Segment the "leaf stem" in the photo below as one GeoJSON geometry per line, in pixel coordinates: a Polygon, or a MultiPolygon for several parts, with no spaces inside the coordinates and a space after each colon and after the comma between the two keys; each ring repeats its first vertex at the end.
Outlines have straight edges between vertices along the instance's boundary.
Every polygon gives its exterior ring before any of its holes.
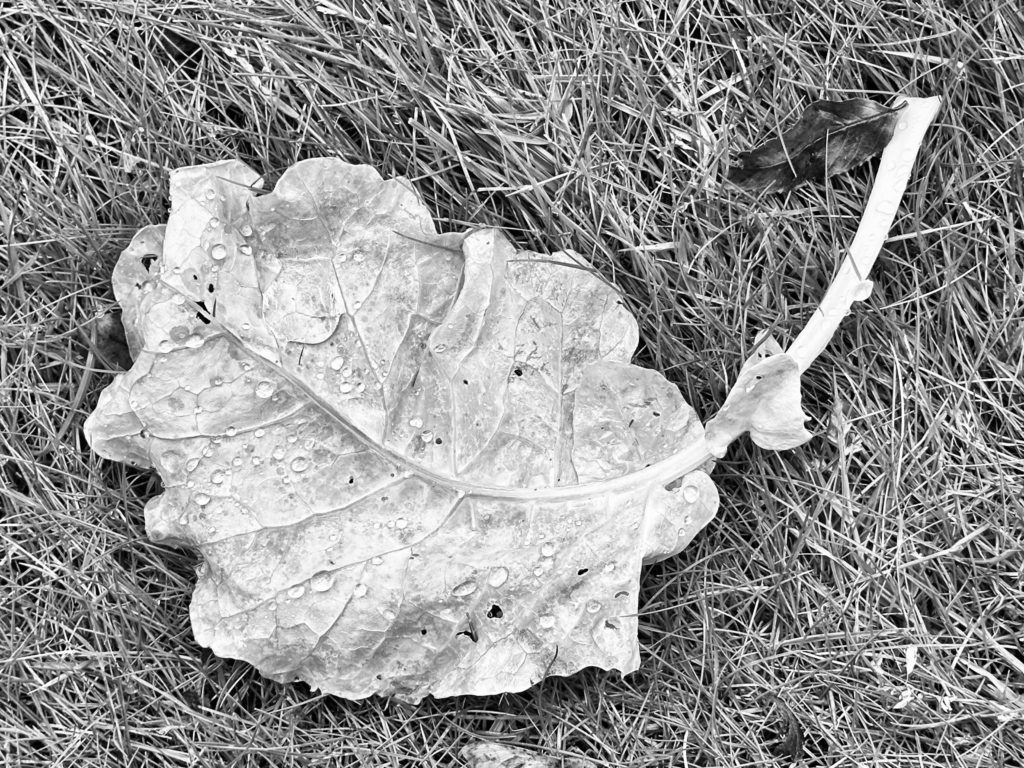
{"type": "Polygon", "coordinates": [[[847,256],[814,314],[806,326],[786,352],[797,361],[801,372],[805,371],[823,350],[854,302],[866,299],[870,293],[871,284],[867,277],[888,234],[908,182],[911,170],[926,130],[938,112],[941,102],[937,97],[925,98],[908,98],[892,138],[882,154],[878,173],[855,237],[847,256]]]}
{"type": "MultiPolygon", "coordinates": [[[[862,218],[848,254],[818,308],[804,329],[786,352],[797,361],[801,372],[805,371],[826,346],[854,301],[866,299],[871,290],[867,276],[877,257],[892,225],[925,133],[940,109],[941,101],[938,97],[908,99],[892,138],[882,154],[878,172],[862,218]]],[[[529,498],[538,499],[614,492],[628,486],[650,483],[667,484],[697,469],[713,457],[703,439],[687,446],[680,452],[642,470],[619,477],[564,489],[556,488],[537,489],[529,498]]]]}

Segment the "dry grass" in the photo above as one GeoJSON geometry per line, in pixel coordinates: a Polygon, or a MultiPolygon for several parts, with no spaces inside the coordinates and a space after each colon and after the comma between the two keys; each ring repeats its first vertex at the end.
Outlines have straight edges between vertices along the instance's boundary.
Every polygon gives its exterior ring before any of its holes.
{"type": "Polygon", "coordinates": [[[480,736],[526,745],[548,755],[583,754],[606,766],[983,766],[1018,765],[1024,750],[1024,514],[1024,287],[1024,24],[1014,2],[929,3],[698,0],[684,3],[461,0],[434,3],[278,2],[27,2],[0,5],[0,254],[3,312],[0,388],[0,586],[0,759],[13,766],[448,766],[466,741],[480,736]],[[194,557],[146,541],[141,507],[157,490],[154,478],[92,456],[80,428],[111,372],[96,343],[100,316],[111,310],[110,267],[137,227],[165,219],[168,168],[237,156],[272,175],[302,157],[331,154],[415,179],[444,229],[483,224],[504,226],[523,247],[580,250],[625,290],[643,324],[642,362],[667,372],[706,419],[716,410],[758,330],[771,325],[784,344],[812,311],[854,230],[872,176],[870,165],[832,182],[757,201],[720,185],[729,155],[768,135],[817,97],[943,95],[946,108],[930,133],[868,303],[860,306],[805,378],[805,402],[817,437],[802,449],[773,455],[740,442],[715,472],[725,502],[717,519],[684,554],[647,571],[641,596],[643,669],[626,679],[595,671],[545,682],[518,696],[430,701],[416,708],[376,700],[355,704],[264,681],[246,664],[217,659],[193,642],[187,621],[194,557]]]}

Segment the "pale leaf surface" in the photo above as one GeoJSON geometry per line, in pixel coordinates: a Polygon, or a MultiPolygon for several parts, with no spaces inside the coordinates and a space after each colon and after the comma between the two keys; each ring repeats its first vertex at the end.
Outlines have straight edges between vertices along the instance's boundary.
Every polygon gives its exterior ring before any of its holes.
{"type": "Polygon", "coordinates": [[[255,172],[234,160],[172,173],[172,210],[166,226],[144,228],[123,254],[113,278],[135,364],[104,391],[85,431],[101,455],[157,469],[165,491],[146,506],[146,525],[151,538],[195,547],[203,557],[190,611],[196,639],[222,656],[245,659],[276,680],[297,680],[350,699],[388,693],[414,701],[424,697],[522,690],[550,673],[564,675],[591,665],[628,672],[638,667],[637,594],[640,565],[678,553],[715,514],[719,496],[706,472],[696,469],[666,487],[641,471],[703,438],[703,426],[675,388],[658,373],[629,365],[638,340],[637,324],[613,290],[568,252],[547,256],[516,250],[497,230],[439,236],[422,201],[403,180],[384,181],[370,168],[315,158],[289,168],[271,193],[259,194],[255,172]]]}

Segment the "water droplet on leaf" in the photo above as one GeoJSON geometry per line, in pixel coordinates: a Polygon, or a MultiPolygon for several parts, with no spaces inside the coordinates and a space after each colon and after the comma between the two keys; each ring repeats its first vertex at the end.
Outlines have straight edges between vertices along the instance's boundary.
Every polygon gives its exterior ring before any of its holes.
{"type": "Polygon", "coordinates": [[[312,576],[310,580],[310,586],[314,591],[321,592],[328,590],[333,585],[334,579],[333,574],[327,571],[320,571],[312,576]]]}

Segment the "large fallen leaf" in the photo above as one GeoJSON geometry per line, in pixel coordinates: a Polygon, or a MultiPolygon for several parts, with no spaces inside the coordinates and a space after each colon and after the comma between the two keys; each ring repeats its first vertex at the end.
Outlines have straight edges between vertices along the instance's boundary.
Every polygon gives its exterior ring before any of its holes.
{"type": "Polygon", "coordinates": [[[907,126],[888,147],[857,238],[820,307],[788,350],[768,344],[744,367],[721,412],[705,429],[678,392],[661,374],[629,364],[639,337],[635,321],[608,287],[569,252],[548,257],[516,250],[495,230],[439,236],[418,196],[402,180],[384,181],[371,169],[326,159],[301,161],[286,172],[270,194],[258,194],[257,174],[235,161],[178,170],[171,177],[172,210],[167,225],[143,228],[120,257],[113,279],[133,368],[115,377],[84,426],[87,438],[100,455],[158,470],[166,490],[146,505],[146,529],[153,539],[195,547],[203,557],[190,611],[196,639],[220,655],[247,660],[278,681],[297,680],[350,699],[389,693],[406,699],[522,690],[548,674],[565,675],[589,665],[628,672],[638,667],[637,595],[640,566],[678,553],[716,513],[718,494],[704,468],[744,431],[765,448],[789,448],[807,439],[799,397],[799,375],[821,351],[852,303],[871,293],[867,274],[896,211],[918,144],[938,108],[938,99],[908,99],[907,126]]]}
{"type": "Polygon", "coordinates": [[[691,471],[671,490],[637,472],[704,435],[695,413],[661,374],[628,364],[638,342],[637,325],[611,288],[565,253],[549,257],[516,250],[495,229],[457,236],[435,234],[425,206],[405,184],[335,160],[308,160],[289,168],[270,195],[251,192],[256,174],[237,161],[187,169],[172,175],[172,212],[167,226],[143,229],[122,256],[113,277],[135,363],[105,391],[85,430],[94,448],[105,456],[157,468],[166,490],[146,507],[150,537],[196,547],[204,558],[191,609],[196,638],[220,655],[246,659],[277,680],[301,680],[352,699],[383,692],[409,698],[521,690],[548,674],[567,674],[589,665],[628,672],[638,667],[637,592],[641,564],[679,552],[716,512],[718,492],[704,471],[691,471]]]}
{"type": "Polygon", "coordinates": [[[740,153],[737,166],[730,168],[728,175],[730,181],[749,191],[758,192],[772,189],[787,190],[806,180],[826,178],[847,171],[880,153],[891,139],[899,117],[899,108],[890,108],[867,99],[858,98],[842,101],[817,100],[808,106],[797,123],[775,138],[748,152],[740,153]]]}

